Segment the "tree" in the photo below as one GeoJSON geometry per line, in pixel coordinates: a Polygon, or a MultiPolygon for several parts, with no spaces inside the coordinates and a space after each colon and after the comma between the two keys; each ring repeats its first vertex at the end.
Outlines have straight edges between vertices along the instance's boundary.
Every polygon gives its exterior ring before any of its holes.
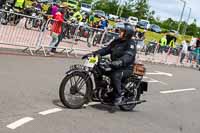
{"type": "Polygon", "coordinates": [[[147,0],[138,0],[135,4],[134,8],[133,6],[134,10],[133,8],[134,17],[135,16],[141,19],[147,19],[149,15],[149,6],[147,2],[147,0]]]}
{"type": "Polygon", "coordinates": [[[198,35],[199,28],[197,26],[195,22],[193,22],[193,23],[189,25],[187,29],[186,34],[189,35],[197,37],[198,35]]]}
{"type": "Polygon", "coordinates": [[[107,13],[112,14],[116,14],[117,12],[118,6],[119,8],[118,1],[116,0],[100,0],[100,1],[96,3],[96,5],[95,9],[102,10],[106,12],[107,13]]]}
{"type": "Polygon", "coordinates": [[[92,0],[83,0],[80,2],[90,4],[94,1],[92,0]]]}

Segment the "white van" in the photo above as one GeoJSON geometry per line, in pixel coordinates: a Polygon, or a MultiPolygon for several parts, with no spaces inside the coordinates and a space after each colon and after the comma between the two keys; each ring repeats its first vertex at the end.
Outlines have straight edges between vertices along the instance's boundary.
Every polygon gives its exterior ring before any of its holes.
{"type": "Polygon", "coordinates": [[[131,25],[136,26],[138,22],[138,18],[136,17],[130,16],[128,19],[128,21],[131,25]]]}

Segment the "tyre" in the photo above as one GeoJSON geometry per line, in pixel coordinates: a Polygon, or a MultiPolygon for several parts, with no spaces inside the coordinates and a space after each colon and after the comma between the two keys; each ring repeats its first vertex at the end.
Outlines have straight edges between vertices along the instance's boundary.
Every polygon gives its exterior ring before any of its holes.
{"type": "Polygon", "coordinates": [[[0,18],[0,20],[1,24],[6,25],[7,25],[8,22],[7,17],[7,13],[3,12],[2,11],[0,18]]]}
{"type": "Polygon", "coordinates": [[[25,22],[25,28],[28,30],[32,29],[33,23],[33,19],[29,18],[27,18],[25,22]]]}
{"type": "Polygon", "coordinates": [[[80,109],[85,103],[89,102],[89,97],[92,91],[92,85],[90,81],[88,80],[86,81],[87,76],[86,75],[86,74],[79,72],[73,72],[72,74],[68,75],[67,74],[63,80],[62,81],[59,90],[59,96],[62,103],[65,107],[73,109],[80,109]]]}
{"type": "MultiPolygon", "coordinates": [[[[134,81],[134,79],[130,78],[125,82],[125,88],[129,90],[130,91],[134,92],[134,95],[130,95],[130,92],[127,92],[126,90],[125,94],[124,94],[126,98],[125,101],[126,102],[132,101],[136,101],[140,100],[140,95],[141,95],[138,89],[136,89],[136,87],[138,83],[138,81],[134,81]]],[[[121,110],[126,111],[131,111],[135,108],[136,104],[131,104],[127,105],[121,105],[119,106],[121,110]]]]}
{"type": "Polygon", "coordinates": [[[21,16],[15,15],[15,18],[13,23],[15,27],[17,24],[19,24],[20,20],[21,20],[21,16]]]}
{"type": "Polygon", "coordinates": [[[95,46],[98,44],[99,40],[99,35],[97,33],[93,40],[92,45],[95,46]]]}

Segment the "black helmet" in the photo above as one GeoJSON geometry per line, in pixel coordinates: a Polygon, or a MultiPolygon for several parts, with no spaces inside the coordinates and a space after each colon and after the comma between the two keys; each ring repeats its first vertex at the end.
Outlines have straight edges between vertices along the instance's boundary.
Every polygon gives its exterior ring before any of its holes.
{"type": "Polygon", "coordinates": [[[131,24],[124,22],[126,23],[118,23],[117,25],[117,29],[124,30],[125,32],[125,39],[127,40],[131,39],[134,34],[135,30],[133,29],[135,29],[131,24]]]}

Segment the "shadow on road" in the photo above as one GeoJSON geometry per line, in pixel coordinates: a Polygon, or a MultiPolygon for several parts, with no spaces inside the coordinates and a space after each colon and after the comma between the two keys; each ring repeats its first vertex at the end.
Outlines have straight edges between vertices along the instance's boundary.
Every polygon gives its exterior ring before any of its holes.
{"type": "MultiPolygon", "coordinates": [[[[102,111],[106,111],[110,113],[121,112],[127,112],[127,111],[124,111],[120,110],[118,107],[108,105],[100,104],[97,104],[89,106],[95,109],[101,110],[102,111]]],[[[128,112],[139,112],[135,110],[131,111],[128,111],[128,112]]]]}
{"type": "Polygon", "coordinates": [[[56,99],[52,101],[53,104],[57,106],[63,108],[67,108],[63,105],[62,104],[59,99],[56,99]]]}

